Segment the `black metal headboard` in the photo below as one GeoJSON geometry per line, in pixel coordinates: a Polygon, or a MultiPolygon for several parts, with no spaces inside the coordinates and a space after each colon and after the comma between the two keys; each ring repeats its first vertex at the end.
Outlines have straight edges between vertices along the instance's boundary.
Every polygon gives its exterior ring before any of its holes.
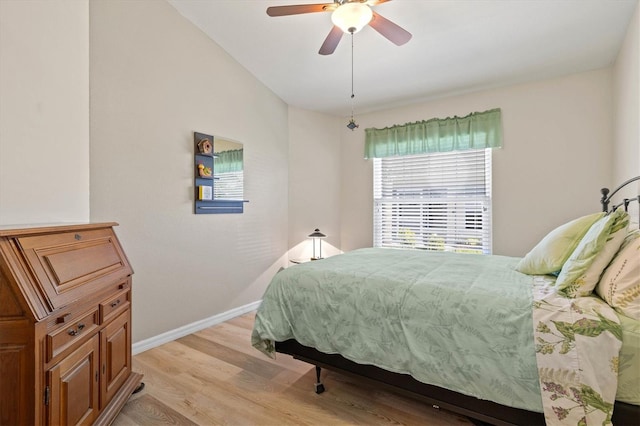
{"type": "MultiPolygon", "coordinates": [[[[640,180],[640,176],[636,176],[628,180],[622,184],[612,191],[607,188],[601,188],[602,198],[601,197],[602,211],[605,212],[610,212],[616,210],[619,206],[624,206],[625,211],[628,211],[628,207],[631,202],[635,201],[640,203],[640,194],[634,198],[624,198],[623,201],[618,204],[614,205],[609,209],[609,205],[613,196],[620,190],[631,183],[640,180]]],[[[640,210],[639,212],[639,222],[640,220],[640,210]]]]}

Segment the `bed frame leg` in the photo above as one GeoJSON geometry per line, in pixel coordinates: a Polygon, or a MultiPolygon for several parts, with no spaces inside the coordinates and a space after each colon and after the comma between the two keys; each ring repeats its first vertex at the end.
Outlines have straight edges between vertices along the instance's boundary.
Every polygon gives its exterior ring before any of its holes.
{"type": "Polygon", "coordinates": [[[321,382],[320,379],[321,371],[321,367],[317,366],[315,367],[316,371],[316,375],[315,392],[316,394],[320,394],[324,392],[325,390],[324,386],[321,382]]]}

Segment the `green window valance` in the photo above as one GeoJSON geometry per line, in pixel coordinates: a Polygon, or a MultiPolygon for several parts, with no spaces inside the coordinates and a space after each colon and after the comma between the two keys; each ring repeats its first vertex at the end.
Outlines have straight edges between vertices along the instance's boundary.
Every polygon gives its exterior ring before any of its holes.
{"type": "Polygon", "coordinates": [[[215,153],[217,157],[214,164],[215,169],[215,173],[220,173],[237,172],[243,170],[243,149],[238,149],[236,150],[229,150],[215,153]]]}
{"type": "Polygon", "coordinates": [[[475,112],[463,117],[456,116],[443,119],[438,118],[379,129],[371,128],[365,129],[365,158],[376,158],[394,156],[407,155],[475,149],[494,148],[502,146],[502,126],[500,109],[494,109],[483,112],[475,112]]]}

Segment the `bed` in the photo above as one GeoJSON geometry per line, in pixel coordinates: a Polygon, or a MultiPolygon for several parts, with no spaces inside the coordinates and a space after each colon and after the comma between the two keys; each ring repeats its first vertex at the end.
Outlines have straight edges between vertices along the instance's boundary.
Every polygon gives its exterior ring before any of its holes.
{"type": "Polygon", "coordinates": [[[640,242],[636,220],[626,213],[633,200],[627,199],[613,206],[611,199],[622,188],[640,179],[639,175],[612,191],[602,190],[603,213],[584,216],[554,230],[523,258],[371,248],[357,250],[320,261],[297,265],[277,273],[266,292],[254,324],[252,344],[270,357],[281,352],[316,366],[316,393],[322,393],[321,368],[326,368],[352,374],[451,411],[491,424],[602,424],[612,420],[615,425],[638,424],[640,417],[640,327],[638,301],[629,297],[629,280],[637,279],[637,270],[629,270],[628,252],[640,242]],[[567,365],[581,361],[579,369],[568,370],[560,364],[572,356],[567,365]],[[562,387],[559,380],[566,380],[577,385],[562,387]],[[575,410],[576,397],[584,409],[575,410]],[[568,229],[573,231],[568,244],[568,229]]]}

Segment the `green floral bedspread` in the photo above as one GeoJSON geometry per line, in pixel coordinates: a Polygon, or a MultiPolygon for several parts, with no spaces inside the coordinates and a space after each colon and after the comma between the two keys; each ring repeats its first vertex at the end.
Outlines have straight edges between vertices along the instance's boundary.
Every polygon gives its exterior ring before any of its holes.
{"type": "Polygon", "coordinates": [[[623,345],[620,352],[619,363],[618,389],[616,396],[616,400],[635,405],[640,405],[640,321],[625,316],[625,315],[618,313],[623,333],[623,345]]]}
{"type": "Polygon", "coordinates": [[[358,363],[375,365],[390,371],[409,374],[418,380],[469,395],[514,407],[541,412],[542,406],[533,340],[532,303],[532,278],[514,271],[519,258],[385,249],[361,249],[326,259],[293,266],[277,274],[266,291],[257,314],[252,335],[252,344],[267,355],[274,356],[273,342],[294,338],[301,343],[327,353],[338,353],[358,363]]]}
{"type": "Polygon", "coordinates": [[[582,297],[573,299],[564,297],[555,292],[552,281],[537,277],[534,281],[534,305],[533,316],[535,327],[537,365],[541,384],[545,418],[547,426],[562,425],[574,425],[579,426],[611,424],[618,382],[619,358],[622,341],[622,330],[618,317],[613,309],[605,302],[596,296],[582,297]]]}
{"type": "Polygon", "coordinates": [[[360,364],[372,364],[390,371],[409,374],[420,381],[509,406],[544,413],[548,424],[601,425],[610,417],[616,390],[620,328],[614,310],[595,296],[568,300],[553,292],[553,278],[527,276],[514,270],[519,258],[385,249],[360,249],[340,256],[293,266],[277,274],[266,291],[256,317],[252,337],[252,345],[269,356],[275,357],[274,342],[292,339],[326,353],[337,353],[360,364]]]}

